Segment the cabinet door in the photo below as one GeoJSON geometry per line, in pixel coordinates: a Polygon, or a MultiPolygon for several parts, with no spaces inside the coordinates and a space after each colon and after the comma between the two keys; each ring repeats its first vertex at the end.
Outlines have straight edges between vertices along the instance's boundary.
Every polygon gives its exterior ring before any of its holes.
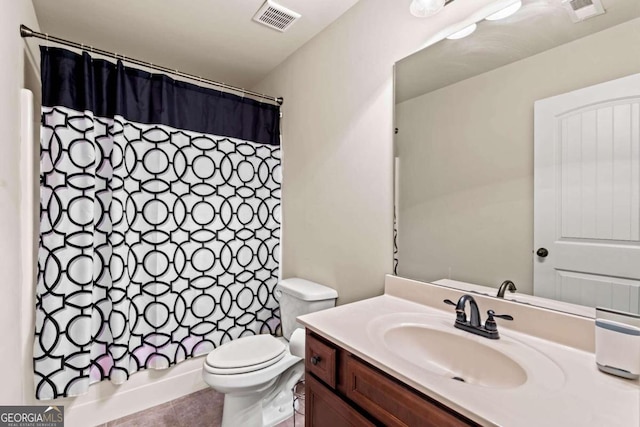
{"type": "Polygon", "coordinates": [[[316,380],[311,375],[307,375],[305,381],[305,427],[364,427],[375,426],[370,422],[326,387],[316,380]]]}
{"type": "Polygon", "coordinates": [[[377,370],[348,355],[346,359],[346,397],[352,401],[386,426],[393,427],[463,427],[477,424],[462,419],[459,415],[453,414],[434,401],[418,395],[399,383],[389,378],[377,370]]]}

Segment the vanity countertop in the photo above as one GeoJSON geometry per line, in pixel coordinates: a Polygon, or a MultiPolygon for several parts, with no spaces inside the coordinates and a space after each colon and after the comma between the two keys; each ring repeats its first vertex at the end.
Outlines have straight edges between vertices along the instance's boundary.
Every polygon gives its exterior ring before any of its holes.
{"type": "MultiPolygon", "coordinates": [[[[492,346],[491,340],[454,329],[455,313],[451,310],[442,310],[391,295],[384,295],[373,298],[302,316],[297,319],[309,329],[428,396],[437,400],[482,425],[495,426],[564,426],[569,425],[603,427],[624,426],[635,427],[640,425],[640,382],[622,379],[602,373],[596,367],[593,353],[588,352],[509,329],[503,324],[499,326],[504,346],[511,342],[519,342],[537,354],[536,358],[543,358],[555,365],[555,369],[539,369],[531,371],[523,364],[529,378],[525,384],[514,388],[493,388],[455,381],[448,377],[434,374],[394,354],[371,332],[373,322],[398,313],[411,316],[426,315],[439,319],[450,318],[452,332],[468,334],[470,339],[492,346]]],[[[481,311],[488,309],[479,301],[481,311]]]]}

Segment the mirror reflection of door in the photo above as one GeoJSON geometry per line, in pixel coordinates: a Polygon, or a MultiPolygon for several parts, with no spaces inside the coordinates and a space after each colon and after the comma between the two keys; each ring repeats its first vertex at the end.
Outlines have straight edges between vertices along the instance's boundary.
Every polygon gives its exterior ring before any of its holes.
{"type": "Polygon", "coordinates": [[[534,274],[534,295],[589,306],[601,306],[640,314],[640,73],[538,101],[535,105],[534,274]]]}

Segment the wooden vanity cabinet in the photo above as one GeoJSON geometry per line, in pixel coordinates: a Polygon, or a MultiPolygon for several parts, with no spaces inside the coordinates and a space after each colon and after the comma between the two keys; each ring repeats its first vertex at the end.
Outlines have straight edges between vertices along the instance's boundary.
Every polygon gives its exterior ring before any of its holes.
{"type": "Polygon", "coordinates": [[[427,427],[446,427],[477,426],[477,424],[438,402],[430,398],[365,362],[331,342],[308,330],[306,334],[305,367],[306,372],[305,397],[305,427],[378,426],[402,427],[406,426],[427,427]]]}

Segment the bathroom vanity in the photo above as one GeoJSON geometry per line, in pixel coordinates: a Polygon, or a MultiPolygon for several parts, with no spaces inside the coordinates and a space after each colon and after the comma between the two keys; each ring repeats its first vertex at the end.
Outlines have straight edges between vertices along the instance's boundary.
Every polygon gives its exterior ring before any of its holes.
{"type": "Polygon", "coordinates": [[[300,317],[298,321],[306,326],[306,426],[385,426],[554,426],[559,425],[602,426],[640,426],[640,382],[622,379],[599,372],[594,359],[594,319],[576,316],[474,294],[484,322],[488,309],[515,317],[512,322],[498,319],[499,339],[489,339],[453,327],[456,316],[454,309],[443,303],[444,299],[458,300],[465,292],[387,275],[384,295],[300,317]]]}

